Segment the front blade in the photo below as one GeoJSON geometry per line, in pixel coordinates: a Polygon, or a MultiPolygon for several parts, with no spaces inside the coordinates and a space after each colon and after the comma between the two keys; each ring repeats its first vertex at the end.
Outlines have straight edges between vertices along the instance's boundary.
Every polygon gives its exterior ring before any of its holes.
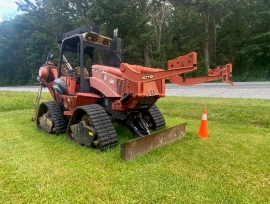
{"type": "Polygon", "coordinates": [[[172,142],[185,136],[185,127],[187,123],[183,123],[183,124],[178,125],[168,129],[149,135],[138,138],[127,142],[121,145],[121,158],[126,160],[127,161],[128,161],[137,156],[143,154],[172,142]]]}

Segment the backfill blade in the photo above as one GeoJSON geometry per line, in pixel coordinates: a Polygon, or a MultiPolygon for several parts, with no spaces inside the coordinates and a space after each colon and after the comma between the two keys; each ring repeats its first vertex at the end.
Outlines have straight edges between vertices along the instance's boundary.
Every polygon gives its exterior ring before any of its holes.
{"type": "Polygon", "coordinates": [[[185,136],[185,128],[187,123],[183,123],[183,124],[178,125],[159,132],[154,133],[150,135],[145,136],[129,141],[121,145],[121,158],[126,160],[127,161],[128,161],[137,156],[148,152],[172,142],[181,138],[185,136]]]}

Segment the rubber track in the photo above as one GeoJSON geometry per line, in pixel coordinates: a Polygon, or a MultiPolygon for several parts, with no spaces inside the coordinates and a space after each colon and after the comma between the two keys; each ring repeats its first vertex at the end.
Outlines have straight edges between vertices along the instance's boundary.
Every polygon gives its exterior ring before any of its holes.
{"type": "MultiPolygon", "coordinates": [[[[106,112],[100,105],[96,104],[91,104],[93,105],[80,106],[75,109],[81,109],[85,111],[90,119],[96,132],[100,142],[98,148],[102,150],[104,150],[112,146],[114,146],[118,143],[118,139],[117,134],[113,126],[111,121],[108,116],[106,112]]],[[[75,121],[72,117],[70,121],[75,121]]],[[[69,128],[72,124],[69,124],[68,127],[69,128]]]]}
{"type": "Polygon", "coordinates": [[[154,128],[153,128],[154,130],[162,127],[165,125],[165,120],[162,114],[156,105],[154,105],[149,109],[149,113],[154,122],[154,128]]]}
{"type": "Polygon", "coordinates": [[[61,103],[56,101],[49,101],[47,102],[43,102],[43,104],[45,104],[49,111],[54,123],[56,130],[56,134],[60,134],[66,132],[67,124],[67,120],[63,115],[63,108],[61,103]]]}

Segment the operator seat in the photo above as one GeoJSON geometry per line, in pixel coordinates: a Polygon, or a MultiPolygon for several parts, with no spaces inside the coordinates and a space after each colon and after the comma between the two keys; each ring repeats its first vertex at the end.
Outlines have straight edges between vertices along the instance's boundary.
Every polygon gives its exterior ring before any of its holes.
{"type": "Polygon", "coordinates": [[[53,89],[58,92],[62,95],[66,95],[68,94],[68,90],[66,82],[62,79],[60,78],[56,78],[54,81],[53,89]]]}

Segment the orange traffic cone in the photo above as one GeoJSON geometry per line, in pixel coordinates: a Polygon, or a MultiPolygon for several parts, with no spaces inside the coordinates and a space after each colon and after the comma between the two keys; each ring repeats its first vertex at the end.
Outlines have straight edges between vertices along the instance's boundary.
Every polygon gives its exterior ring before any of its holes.
{"type": "Polygon", "coordinates": [[[207,113],[205,109],[203,112],[201,121],[198,133],[198,136],[201,138],[208,138],[208,133],[207,118],[207,113]]]}

